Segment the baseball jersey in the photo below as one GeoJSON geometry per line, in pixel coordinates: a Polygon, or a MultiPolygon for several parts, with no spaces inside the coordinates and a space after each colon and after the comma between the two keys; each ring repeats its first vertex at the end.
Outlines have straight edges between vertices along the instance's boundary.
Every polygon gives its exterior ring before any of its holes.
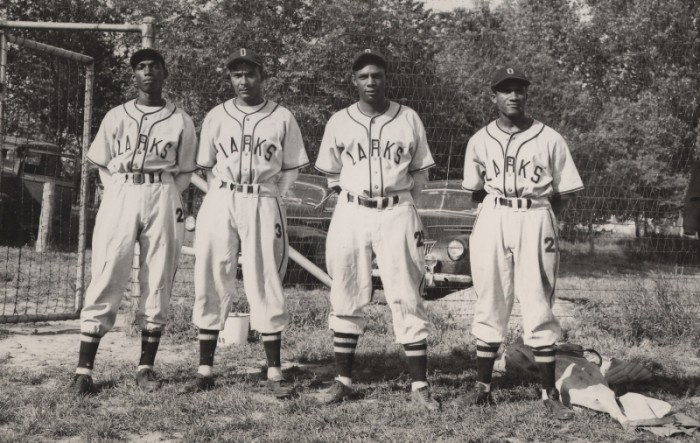
{"type": "Polygon", "coordinates": [[[387,110],[382,114],[372,117],[363,113],[357,103],[334,114],[327,123],[315,166],[317,170],[326,174],[340,174],[340,187],[354,194],[374,198],[411,190],[413,186],[413,178],[408,174],[429,168],[435,165],[428,143],[424,126],[416,112],[410,108],[390,101],[387,110]]]}
{"type": "Polygon", "coordinates": [[[300,168],[309,164],[298,124],[290,111],[271,100],[267,100],[257,107],[240,107],[234,98],[214,107],[205,117],[200,134],[200,146],[197,158],[197,166],[206,169],[211,169],[215,177],[232,183],[249,184],[272,183],[278,180],[278,174],[282,171],[300,168]]]}
{"type": "Polygon", "coordinates": [[[195,128],[191,118],[188,114],[170,102],[159,108],[144,108],[136,104],[136,100],[132,100],[110,110],[105,116],[86,157],[94,164],[106,168],[112,173],[145,172],[168,172],[174,175],[193,172],[197,169],[195,162],[197,143],[195,128]]]}
{"type": "Polygon", "coordinates": [[[463,188],[470,191],[477,191],[483,189],[489,194],[505,197],[528,198],[542,198],[557,194],[565,194],[575,192],[584,187],[565,140],[558,132],[536,120],[526,130],[511,134],[501,129],[496,120],[480,130],[469,140],[465,156],[463,188]]]}

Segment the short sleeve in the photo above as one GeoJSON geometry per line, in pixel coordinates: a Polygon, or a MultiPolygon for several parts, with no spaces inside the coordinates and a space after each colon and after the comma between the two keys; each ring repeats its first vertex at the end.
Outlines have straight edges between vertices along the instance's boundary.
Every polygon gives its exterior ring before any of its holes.
{"type": "Polygon", "coordinates": [[[583,189],[583,184],[568,147],[563,137],[559,136],[555,140],[553,149],[552,160],[553,169],[552,174],[553,179],[552,186],[555,194],[565,194],[575,192],[583,189]]]}
{"type": "Polygon", "coordinates": [[[111,133],[110,124],[112,111],[109,111],[102,121],[97,133],[88,151],[87,158],[88,160],[98,166],[107,168],[112,158],[112,152],[111,150],[113,137],[111,133]]]}
{"type": "Polygon", "coordinates": [[[337,136],[337,120],[336,116],[332,116],[326,126],[315,165],[316,169],[326,174],[340,174],[342,167],[342,162],[340,158],[339,148],[336,142],[337,136]]]}
{"type": "Polygon", "coordinates": [[[178,156],[178,169],[180,173],[185,173],[194,172],[197,168],[196,164],[197,146],[197,139],[194,125],[192,120],[189,115],[183,113],[183,131],[181,137],[178,156]]]}
{"type": "Polygon", "coordinates": [[[476,150],[476,136],[474,136],[468,142],[465,155],[463,174],[462,188],[471,191],[478,191],[484,189],[484,181],[485,169],[483,165],[483,161],[479,159],[476,150]]]}
{"type": "Polygon", "coordinates": [[[205,169],[211,169],[216,163],[216,149],[212,139],[212,120],[211,113],[205,117],[200,134],[199,147],[196,154],[196,166],[205,169]]]}
{"type": "Polygon", "coordinates": [[[303,141],[301,131],[297,122],[293,115],[290,112],[289,117],[288,124],[284,139],[283,156],[284,154],[282,168],[283,171],[297,169],[307,165],[310,163],[308,157],[303,141]]]}
{"type": "Polygon", "coordinates": [[[410,173],[423,170],[435,166],[435,163],[428,145],[426,132],[423,123],[417,114],[411,110],[411,126],[414,130],[415,142],[416,147],[409,168],[410,173]]]}

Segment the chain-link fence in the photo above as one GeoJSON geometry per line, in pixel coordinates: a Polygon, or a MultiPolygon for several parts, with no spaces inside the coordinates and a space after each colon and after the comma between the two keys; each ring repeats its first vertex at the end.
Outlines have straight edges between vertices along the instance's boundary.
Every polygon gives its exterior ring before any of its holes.
{"type": "MultiPolygon", "coordinates": [[[[447,11],[426,10],[420,2],[391,0],[322,2],[269,0],[252,7],[242,2],[164,2],[156,8],[146,4],[130,9],[117,1],[113,7],[121,21],[138,22],[146,15],[155,15],[159,48],[164,52],[170,73],[166,95],[191,114],[199,127],[208,109],[234,95],[223,62],[235,48],[248,47],[264,55],[267,96],[289,108],[299,122],[310,159],[315,160],[325,124],[332,113],[357,101],[351,79],[350,60],[357,51],[369,47],[383,51],[389,62],[389,98],[416,110],[424,123],[437,167],[431,170],[431,180],[458,183],[462,175],[465,148],[470,135],[496,117],[487,82],[495,66],[511,63],[524,69],[532,79],[528,105],[529,114],[564,134],[585,184],[560,220],[562,257],[557,296],[574,300],[593,299],[615,303],[617,295],[648,291],[659,282],[669,282],[670,292],[686,299],[690,309],[698,309],[699,241],[682,235],[682,213],[690,166],[696,155],[700,92],[694,87],[700,79],[696,68],[700,52],[697,5],[690,1],[632,2],[619,11],[611,2],[556,2],[512,1],[489,6],[464,0],[447,11]]],[[[325,230],[331,213],[311,177],[289,196],[290,229],[290,243],[323,269],[325,230]]],[[[133,96],[125,58],[138,44],[130,40],[114,39],[100,43],[113,49],[103,56],[104,71],[96,70],[96,80],[109,75],[112,81],[92,122],[95,127],[107,109],[133,96]]],[[[178,276],[177,296],[192,296],[192,257],[184,257],[178,276]]],[[[319,280],[292,266],[287,279],[289,285],[316,286],[319,280]]],[[[196,215],[202,195],[198,189],[186,192],[190,212],[196,215]]],[[[469,235],[469,220],[456,218],[462,228],[434,236],[469,235]]],[[[68,5],[61,14],[68,17],[75,12],[68,5]]],[[[301,173],[317,176],[310,167],[301,173]]]]}

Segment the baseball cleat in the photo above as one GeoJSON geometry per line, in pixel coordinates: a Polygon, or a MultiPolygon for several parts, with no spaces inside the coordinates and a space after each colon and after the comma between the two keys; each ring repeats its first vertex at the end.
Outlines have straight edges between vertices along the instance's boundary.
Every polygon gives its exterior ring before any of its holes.
{"type": "Polygon", "coordinates": [[[136,383],[138,387],[147,392],[154,392],[160,388],[160,382],[157,377],[155,373],[152,369],[148,368],[143,368],[137,372],[136,377],[136,383]]]}
{"type": "Polygon", "coordinates": [[[289,398],[293,395],[294,391],[294,386],[290,383],[283,379],[275,379],[277,380],[268,379],[265,384],[268,390],[278,399],[285,399],[289,398]]]}
{"type": "Polygon", "coordinates": [[[184,385],[179,389],[178,393],[183,394],[193,393],[205,391],[212,389],[215,385],[214,377],[210,376],[204,376],[198,373],[197,373],[195,378],[191,380],[184,385]]]}
{"type": "Polygon", "coordinates": [[[75,374],[73,379],[70,385],[70,390],[79,396],[84,396],[96,393],[95,392],[95,388],[93,380],[90,375],[80,374],[75,374]]]}
{"type": "Polygon", "coordinates": [[[556,388],[548,388],[547,391],[547,397],[549,398],[543,400],[544,404],[548,411],[549,415],[559,420],[571,420],[574,416],[574,411],[562,403],[559,398],[559,393],[556,388]]]}
{"type": "Polygon", "coordinates": [[[437,412],[440,408],[440,403],[436,399],[432,397],[430,389],[426,386],[411,392],[411,402],[416,405],[420,406],[432,412],[437,412]]]}
{"type": "Polygon", "coordinates": [[[337,380],[334,381],[330,388],[326,391],[321,393],[319,399],[322,403],[327,404],[339,403],[344,401],[350,398],[354,390],[337,380]]]}
{"type": "Polygon", "coordinates": [[[494,405],[495,403],[490,392],[485,390],[485,386],[480,383],[478,383],[471,392],[457,396],[450,404],[457,407],[486,406],[494,405]]]}

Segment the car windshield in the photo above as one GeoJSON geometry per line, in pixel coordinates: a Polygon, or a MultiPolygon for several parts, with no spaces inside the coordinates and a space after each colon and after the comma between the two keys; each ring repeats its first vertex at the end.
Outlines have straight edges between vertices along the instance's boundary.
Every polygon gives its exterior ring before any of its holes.
{"type": "Polygon", "coordinates": [[[318,205],[322,201],[326,194],[325,188],[313,184],[297,182],[290,188],[288,194],[285,199],[293,203],[314,206],[318,205]]]}
{"type": "Polygon", "coordinates": [[[462,212],[476,209],[476,204],[472,202],[467,191],[454,189],[426,189],[421,192],[416,203],[417,207],[421,209],[445,211],[448,212],[462,212]]]}

